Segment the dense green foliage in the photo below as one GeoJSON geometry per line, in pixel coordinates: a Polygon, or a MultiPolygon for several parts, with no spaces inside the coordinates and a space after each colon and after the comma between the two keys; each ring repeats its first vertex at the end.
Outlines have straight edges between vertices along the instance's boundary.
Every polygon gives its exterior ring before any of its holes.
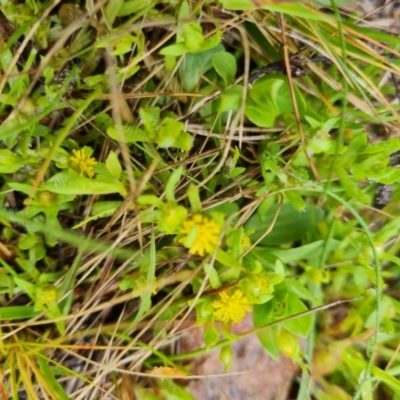
{"type": "Polygon", "coordinates": [[[301,366],[298,399],[400,399],[399,315],[399,201],[397,155],[400,150],[398,104],[395,100],[400,40],[388,33],[363,26],[358,14],[341,13],[336,4],[310,4],[244,0],[194,1],[133,0],[85,1],[73,3],[31,0],[24,2],[1,1],[0,38],[0,203],[0,266],[1,372],[0,393],[8,398],[51,399],[122,397],[124,378],[137,373],[135,387],[137,399],[192,399],[181,384],[168,379],[143,378],[147,375],[190,376],[189,360],[218,346],[225,369],[232,364],[231,342],[255,333],[268,354],[276,360],[282,352],[301,366]],[[205,347],[191,354],[173,354],[170,344],[178,340],[180,327],[194,324],[203,325],[205,347]],[[230,327],[241,320],[251,311],[255,329],[235,336],[230,327]],[[376,191],[389,198],[376,200],[376,191]]]}

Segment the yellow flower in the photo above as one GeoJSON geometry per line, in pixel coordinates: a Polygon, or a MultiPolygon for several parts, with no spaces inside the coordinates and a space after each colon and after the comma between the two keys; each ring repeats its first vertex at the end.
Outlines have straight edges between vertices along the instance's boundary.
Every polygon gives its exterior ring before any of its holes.
{"type": "Polygon", "coordinates": [[[247,235],[243,235],[241,241],[241,247],[243,250],[247,250],[250,247],[251,243],[249,237],[247,235]]]}
{"type": "Polygon", "coordinates": [[[189,253],[204,256],[205,253],[212,253],[215,247],[218,242],[221,231],[221,226],[215,221],[207,217],[200,214],[196,214],[184,222],[180,233],[183,237],[178,240],[186,247],[189,248],[189,253]]]}
{"type": "Polygon", "coordinates": [[[214,308],[214,317],[226,323],[227,323],[231,320],[235,323],[237,323],[244,319],[246,312],[251,310],[251,306],[248,299],[241,290],[236,290],[234,294],[230,296],[225,292],[219,293],[220,297],[220,300],[215,300],[212,304],[214,308]]]}
{"type": "Polygon", "coordinates": [[[95,159],[87,155],[83,149],[80,150],[73,150],[73,154],[75,155],[70,157],[70,162],[72,163],[73,167],[79,171],[81,176],[82,176],[86,173],[89,178],[90,178],[94,177],[93,166],[97,163],[95,159]]]}
{"type": "Polygon", "coordinates": [[[41,306],[46,306],[50,303],[58,300],[59,296],[59,291],[55,288],[50,285],[45,287],[40,287],[36,289],[36,306],[43,307],[41,306]]]}

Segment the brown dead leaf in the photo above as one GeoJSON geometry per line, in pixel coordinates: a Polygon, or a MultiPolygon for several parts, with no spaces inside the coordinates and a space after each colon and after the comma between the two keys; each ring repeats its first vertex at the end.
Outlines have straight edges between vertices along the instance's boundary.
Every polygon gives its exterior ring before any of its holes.
{"type": "Polygon", "coordinates": [[[167,377],[178,377],[182,378],[187,376],[187,374],[183,371],[175,368],[169,367],[165,367],[161,366],[159,367],[155,367],[149,372],[151,375],[155,375],[167,377]]]}

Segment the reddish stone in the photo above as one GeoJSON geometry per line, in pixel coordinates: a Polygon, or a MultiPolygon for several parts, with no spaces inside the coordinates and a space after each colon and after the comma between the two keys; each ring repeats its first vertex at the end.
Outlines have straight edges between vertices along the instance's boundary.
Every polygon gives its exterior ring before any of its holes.
{"type": "MultiPolygon", "coordinates": [[[[251,335],[232,344],[234,361],[229,371],[224,371],[223,366],[219,358],[220,349],[215,349],[202,356],[193,359],[191,371],[193,375],[205,377],[189,381],[187,389],[197,400],[282,400],[287,399],[292,380],[299,369],[291,360],[283,356],[277,361],[272,360],[266,353],[255,335],[251,335]],[[227,376],[210,377],[206,376],[222,374],[227,376]]],[[[204,347],[202,328],[194,328],[189,330],[183,336],[180,342],[180,352],[185,352],[204,347]]],[[[249,315],[244,321],[234,326],[234,333],[241,333],[252,328],[251,318],[249,315]]]]}

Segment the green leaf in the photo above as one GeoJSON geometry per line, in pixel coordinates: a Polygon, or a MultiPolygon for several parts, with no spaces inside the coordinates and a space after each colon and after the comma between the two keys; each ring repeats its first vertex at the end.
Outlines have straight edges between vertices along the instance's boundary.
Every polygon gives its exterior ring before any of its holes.
{"type": "Polygon", "coordinates": [[[240,262],[234,257],[230,254],[221,249],[218,249],[216,253],[216,259],[223,265],[232,268],[236,268],[241,269],[243,268],[240,262]]]}
{"type": "MultiPolygon", "coordinates": [[[[299,247],[286,249],[265,248],[265,247],[258,246],[251,251],[260,258],[269,258],[270,255],[274,255],[280,259],[285,263],[292,263],[307,259],[311,257],[319,257],[324,247],[324,240],[319,240],[299,247]]],[[[327,250],[331,251],[335,249],[340,245],[340,241],[330,239],[327,250]]]]}
{"type": "Polygon", "coordinates": [[[0,152],[0,173],[7,173],[5,174],[13,173],[17,171],[24,166],[28,164],[28,162],[15,154],[15,153],[7,149],[1,149],[0,152]]]}
{"type": "Polygon", "coordinates": [[[133,43],[137,43],[137,38],[131,35],[127,34],[126,34],[119,38],[118,39],[114,45],[114,49],[111,53],[112,55],[117,56],[122,55],[131,51],[132,51],[133,43]]]}
{"type": "MultiPolygon", "coordinates": [[[[257,332],[257,336],[261,344],[268,354],[275,360],[279,360],[279,351],[277,343],[278,326],[272,326],[261,330],[262,331],[257,332]]],[[[256,303],[253,307],[253,319],[254,327],[262,327],[266,325],[271,322],[273,309],[271,301],[266,303],[257,305],[256,303]]]]}
{"type": "Polygon", "coordinates": [[[205,346],[208,347],[213,345],[217,343],[220,337],[220,333],[218,329],[216,328],[215,323],[215,322],[211,320],[212,321],[206,321],[203,326],[203,330],[204,340],[205,346]]]}
{"type": "MultiPolygon", "coordinates": [[[[347,348],[342,354],[344,361],[351,371],[355,374],[357,379],[361,373],[367,366],[367,362],[363,359],[361,355],[357,353],[351,348],[347,348]]],[[[372,365],[371,372],[374,377],[382,381],[398,395],[400,395],[400,384],[399,380],[390,375],[385,371],[378,367],[372,365]]]]}
{"type": "Polygon", "coordinates": [[[163,379],[160,379],[157,381],[160,389],[163,394],[164,397],[165,395],[165,400],[197,400],[193,396],[188,393],[185,389],[179,386],[171,380],[167,378],[163,379]]]}
{"type": "Polygon", "coordinates": [[[109,0],[104,8],[104,14],[106,19],[109,26],[112,27],[116,18],[125,2],[123,1],[125,0],[109,0]]]}
{"type": "Polygon", "coordinates": [[[188,133],[183,131],[184,127],[184,123],[181,122],[169,117],[167,117],[162,120],[159,129],[157,133],[156,140],[157,145],[161,148],[168,148],[173,147],[181,149],[187,151],[191,149],[192,145],[192,136],[188,133]]]}
{"type": "Polygon", "coordinates": [[[69,170],[65,170],[53,176],[41,186],[41,189],[50,191],[57,194],[74,195],[108,194],[114,193],[118,193],[125,197],[127,192],[123,184],[118,181],[102,181],[100,177],[93,179],[81,176],[75,171],[69,170]]]}
{"type": "Polygon", "coordinates": [[[18,288],[27,293],[30,298],[34,300],[35,296],[36,289],[35,285],[23,279],[18,277],[14,277],[14,281],[18,288]]]}
{"type": "Polygon", "coordinates": [[[141,296],[141,301],[139,309],[135,317],[135,321],[138,321],[151,307],[151,299],[153,287],[156,279],[155,275],[156,267],[156,248],[154,234],[154,230],[151,237],[150,247],[147,252],[140,268],[140,273],[145,274],[146,276],[146,289],[141,296]]]}
{"type": "Polygon", "coordinates": [[[178,184],[182,176],[183,172],[183,168],[182,166],[175,169],[174,169],[169,178],[165,187],[165,190],[167,202],[174,203],[175,201],[175,193],[176,187],[178,184]]]}
{"type": "Polygon", "coordinates": [[[225,85],[232,83],[235,77],[237,68],[236,64],[236,60],[234,56],[230,53],[223,51],[225,52],[220,52],[212,54],[212,60],[213,66],[217,73],[223,78],[225,85]]]}
{"type": "Polygon", "coordinates": [[[285,192],[285,195],[289,202],[294,206],[296,210],[300,212],[304,210],[306,206],[306,203],[298,191],[292,190],[285,192]]]}
{"type": "Polygon", "coordinates": [[[240,107],[243,95],[243,85],[235,85],[231,87],[225,92],[221,96],[220,101],[218,107],[218,112],[233,111],[237,111],[240,107]]]}
{"type": "Polygon", "coordinates": [[[56,378],[55,379],[54,373],[52,369],[49,365],[50,361],[41,351],[36,353],[39,368],[42,373],[44,380],[45,378],[46,384],[51,390],[52,397],[55,400],[69,400],[70,398],[65,392],[63,388],[56,378]]]}
{"type": "Polygon", "coordinates": [[[323,13],[312,7],[312,6],[308,7],[305,5],[290,2],[278,4],[277,2],[268,2],[261,8],[268,10],[279,13],[287,14],[291,17],[297,17],[302,18],[307,21],[327,21],[327,16],[323,13]]]}
{"type": "MultiPolygon", "coordinates": [[[[306,234],[309,230],[315,229],[316,225],[322,218],[324,213],[322,209],[314,205],[308,204],[302,213],[298,211],[289,203],[285,203],[282,207],[272,230],[260,243],[260,245],[277,245],[298,240],[306,234]]],[[[262,216],[258,212],[252,215],[245,225],[246,229],[253,229],[255,233],[250,237],[253,242],[259,238],[270,226],[279,205],[274,204],[262,216]]]]}
{"type": "Polygon", "coordinates": [[[254,4],[251,0],[220,0],[220,2],[223,6],[225,9],[232,10],[252,10],[256,8],[254,4]]]}
{"type": "Polygon", "coordinates": [[[189,52],[189,50],[186,45],[185,43],[179,43],[171,45],[170,45],[163,48],[159,53],[164,56],[171,56],[176,57],[181,56],[189,52]]]}
{"type": "Polygon", "coordinates": [[[208,263],[205,263],[204,266],[204,270],[206,275],[208,275],[211,286],[214,289],[221,287],[221,281],[220,281],[218,273],[214,266],[208,263]]]}
{"type": "Polygon", "coordinates": [[[157,131],[159,126],[160,116],[161,111],[159,107],[148,107],[144,108],[140,108],[139,110],[139,114],[141,118],[143,124],[146,130],[152,135],[154,135],[157,131]]]}
{"type": "Polygon", "coordinates": [[[127,0],[129,1],[124,1],[118,12],[117,16],[122,17],[129,16],[137,13],[140,12],[145,9],[149,9],[153,8],[156,3],[156,1],[144,0],[127,0]]]}
{"type": "Polygon", "coordinates": [[[189,19],[190,17],[190,8],[189,4],[187,0],[183,0],[180,5],[178,15],[178,19],[181,20],[189,19]]]}
{"type": "Polygon", "coordinates": [[[59,307],[63,316],[68,315],[71,309],[73,302],[74,295],[74,291],[72,290],[74,286],[76,281],[76,277],[79,269],[80,263],[84,254],[83,250],[87,244],[83,242],[82,245],[71,266],[66,273],[60,287],[60,292],[62,296],[67,295],[59,303],[59,307]]]}
{"type": "Polygon", "coordinates": [[[212,56],[213,54],[224,50],[224,48],[221,44],[210,50],[185,55],[185,60],[181,67],[179,71],[181,78],[183,81],[184,90],[189,92],[195,89],[199,82],[202,74],[203,74],[212,68],[212,56]]]}
{"type": "Polygon", "coordinates": [[[120,127],[123,135],[122,139],[116,127],[107,127],[107,133],[110,138],[117,141],[126,143],[147,142],[152,142],[149,133],[140,128],[129,125],[124,125],[120,127]]]}
{"type": "MultiPolygon", "coordinates": [[[[307,315],[282,323],[282,326],[291,332],[295,334],[303,337],[307,337],[312,325],[312,315],[307,315]]],[[[287,304],[287,317],[301,313],[308,310],[302,301],[294,294],[288,293],[286,300],[287,304]]]]}
{"type": "MultiPolygon", "coordinates": [[[[293,113],[293,106],[290,92],[290,88],[286,77],[271,77],[265,76],[256,81],[249,91],[245,111],[246,116],[254,123],[258,126],[267,128],[273,126],[276,116],[287,113],[293,113]]],[[[298,107],[301,115],[305,109],[305,102],[299,90],[296,86],[294,88],[298,107]]]]}
{"type": "Polygon", "coordinates": [[[307,300],[311,301],[315,301],[315,299],[305,286],[296,279],[290,278],[286,278],[284,282],[286,287],[288,291],[294,294],[298,297],[307,300]]]}
{"type": "Polygon", "coordinates": [[[32,306],[9,306],[7,307],[0,307],[0,321],[12,320],[17,319],[27,319],[32,318],[40,314],[41,313],[32,306]]]}
{"type": "Polygon", "coordinates": [[[16,260],[19,266],[28,274],[35,280],[39,278],[40,274],[39,270],[36,267],[34,263],[29,260],[23,258],[17,257],[16,260]]]}
{"type": "Polygon", "coordinates": [[[122,171],[122,167],[119,161],[117,154],[113,151],[111,151],[108,156],[105,163],[107,169],[112,175],[118,179],[120,179],[122,171]]]}
{"type": "Polygon", "coordinates": [[[101,218],[111,217],[122,203],[122,201],[107,201],[101,202],[101,201],[95,203],[92,208],[90,217],[84,219],[77,224],[75,224],[71,229],[77,229],[85,225],[89,222],[101,218]]]}
{"type": "Polygon", "coordinates": [[[189,51],[195,51],[199,49],[204,42],[204,38],[202,28],[200,24],[196,22],[190,22],[183,25],[183,31],[182,36],[185,42],[186,46],[189,51]]]}
{"type": "Polygon", "coordinates": [[[224,366],[224,370],[227,371],[231,366],[233,362],[233,354],[232,349],[230,344],[229,344],[221,347],[221,349],[219,359],[222,363],[224,366]]]}
{"type": "Polygon", "coordinates": [[[336,173],[338,177],[340,183],[342,187],[351,198],[356,198],[360,202],[365,203],[369,203],[369,197],[360,189],[355,181],[351,179],[351,178],[345,169],[341,167],[336,168],[336,173]]]}
{"type": "Polygon", "coordinates": [[[270,128],[274,126],[275,120],[279,113],[275,106],[270,100],[265,97],[263,100],[261,99],[254,100],[249,95],[246,100],[245,113],[246,117],[257,126],[263,128],[270,128]]]}

